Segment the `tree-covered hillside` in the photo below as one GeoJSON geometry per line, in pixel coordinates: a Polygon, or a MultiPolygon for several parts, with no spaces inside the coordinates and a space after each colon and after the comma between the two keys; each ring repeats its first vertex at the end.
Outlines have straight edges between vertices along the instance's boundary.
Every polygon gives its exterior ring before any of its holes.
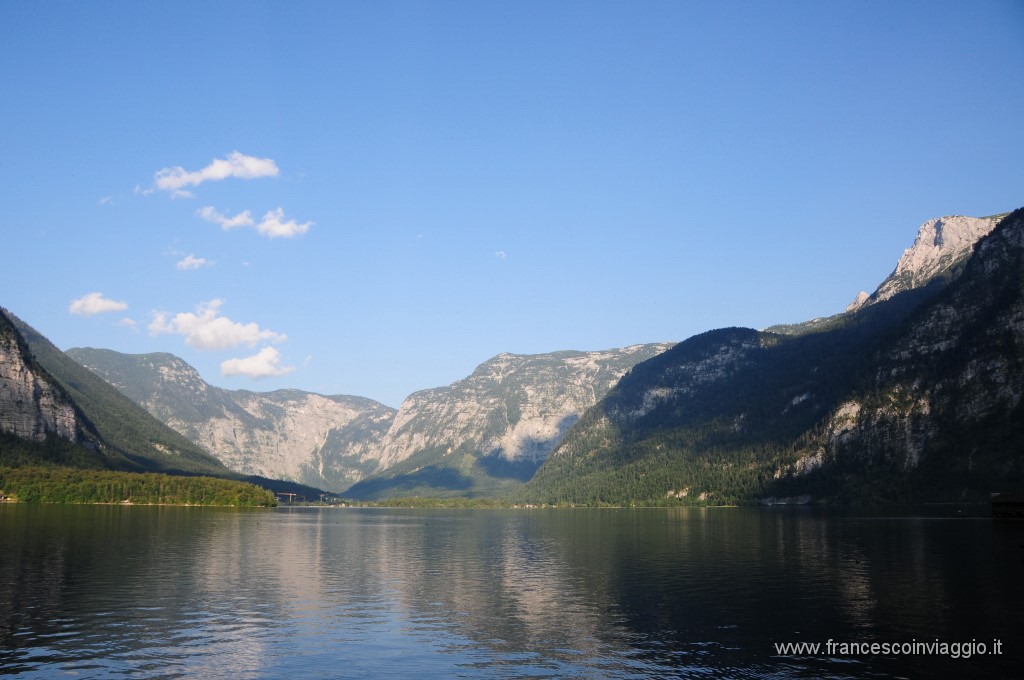
{"type": "Polygon", "coordinates": [[[36,361],[63,387],[89,422],[99,434],[105,447],[111,450],[108,456],[117,465],[114,456],[122,457],[129,462],[128,469],[222,475],[229,471],[214,457],[158,421],[116,389],[80,365],[62,352],[36,330],[8,312],[7,314],[27,343],[36,361]]]}
{"type": "Polygon", "coordinates": [[[87,469],[59,466],[20,466],[11,468],[0,466],[0,494],[11,500],[27,503],[105,503],[220,506],[229,507],[270,507],[278,505],[273,492],[248,483],[200,476],[180,476],[152,473],[137,473],[87,469]]]}
{"type": "MultiPolygon", "coordinates": [[[[112,386],[72,360],[36,331],[6,310],[0,309],[0,333],[14,354],[0,357],[12,376],[35,380],[35,387],[27,383],[19,387],[30,392],[46,388],[75,425],[74,432],[44,432],[33,438],[20,436],[3,426],[10,414],[0,411],[0,467],[24,469],[53,468],[120,471],[129,473],[155,472],[188,477],[207,475],[235,483],[248,483],[274,491],[296,493],[311,499],[319,497],[321,489],[259,476],[233,473],[208,453],[158,421],[112,386]]],[[[15,395],[8,406],[33,397],[23,392],[15,395]]],[[[20,386],[10,382],[7,387],[14,389],[20,386]]]]}
{"type": "Polygon", "coordinates": [[[1016,211],[980,242],[959,277],[945,274],[929,284],[804,329],[791,328],[789,335],[743,329],[716,330],[687,340],[666,353],[634,367],[600,403],[587,412],[529,484],[522,498],[538,502],[617,503],[724,503],[796,495],[851,501],[982,499],[992,490],[1024,486],[1021,447],[1024,431],[1021,396],[1024,391],[1024,266],[1024,212],[1016,211]]]}

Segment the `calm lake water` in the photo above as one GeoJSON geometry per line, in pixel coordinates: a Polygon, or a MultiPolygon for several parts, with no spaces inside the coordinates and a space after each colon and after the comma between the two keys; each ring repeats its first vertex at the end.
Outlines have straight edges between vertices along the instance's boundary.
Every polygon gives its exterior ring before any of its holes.
{"type": "Polygon", "coordinates": [[[1024,649],[1024,522],[919,513],[842,513],[805,509],[523,510],[488,511],[283,508],[261,511],[145,507],[0,505],[0,673],[39,677],[217,677],[244,678],[493,677],[638,677],[1021,677],[1024,649]],[[823,646],[830,639],[836,643],[972,643],[970,659],[942,655],[828,654],[823,646]],[[780,655],[775,643],[821,643],[820,654],[780,655]],[[992,651],[998,639],[1003,654],[977,654],[977,643],[992,651]]]}

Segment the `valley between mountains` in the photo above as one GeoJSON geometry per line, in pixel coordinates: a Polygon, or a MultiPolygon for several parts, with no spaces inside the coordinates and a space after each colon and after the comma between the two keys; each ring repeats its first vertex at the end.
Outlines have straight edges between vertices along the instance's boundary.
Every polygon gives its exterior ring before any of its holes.
{"type": "Polygon", "coordinates": [[[281,390],[264,393],[220,388],[206,383],[193,367],[170,353],[130,355],[103,349],[73,348],[62,354],[37,333],[6,312],[0,365],[0,431],[30,441],[65,440],[84,451],[138,459],[141,444],[157,468],[207,469],[290,481],[358,499],[428,496],[506,497],[524,502],[614,504],[837,501],[977,500],[992,491],[1024,485],[1024,211],[989,217],[942,217],[925,222],[891,274],[873,293],[859,293],[846,310],[831,317],[764,329],[718,329],[675,343],[652,343],[602,351],[565,351],[534,355],[498,354],[452,385],[415,392],[397,410],[363,397],[281,390]],[[128,399],[114,410],[132,411],[131,426],[111,426],[111,418],[89,416],[104,388],[128,399]],[[126,428],[153,433],[113,444],[112,432],[126,428]],[[78,370],[108,386],[75,391],[86,380],[78,370]]]}
{"type": "Polygon", "coordinates": [[[582,413],[606,394],[630,367],[669,348],[670,344],[651,344],[601,352],[564,352],[527,356],[504,354],[487,361],[466,378],[446,387],[415,392],[396,410],[369,399],[285,390],[266,393],[227,390],[208,385],[190,365],[170,354],[125,355],[107,350],[71,349],[67,354],[105,380],[166,424],[216,456],[228,467],[241,473],[289,479],[337,493],[354,490],[361,496],[409,495],[494,494],[528,480],[582,413]]]}

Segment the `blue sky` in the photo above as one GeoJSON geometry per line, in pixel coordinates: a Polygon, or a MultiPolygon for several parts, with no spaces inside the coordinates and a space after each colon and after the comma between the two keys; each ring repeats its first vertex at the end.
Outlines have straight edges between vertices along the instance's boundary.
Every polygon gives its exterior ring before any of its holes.
{"type": "Polygon", "coordinates": [[[371,397],[396,407],[411,391],[453,383],[494,354],[603,349],[644,342],[677,341],[711,328],[739,325],[757,328],[832,314],[889,274],[923,220],[947,214],[988,215],[1024,205],[1024,2],[372,2],[0,3],[0,182],[4,188],[4,282],[0,302],[62,347],[93,346],[133,353],[170,351],[197,367],[208,382],[230,388],[269,390],[284,387],[371,397]]]}

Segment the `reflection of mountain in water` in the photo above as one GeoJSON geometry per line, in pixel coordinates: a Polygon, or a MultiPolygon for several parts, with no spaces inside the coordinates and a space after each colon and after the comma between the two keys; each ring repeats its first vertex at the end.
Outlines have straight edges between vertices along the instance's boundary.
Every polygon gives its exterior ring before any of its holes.
{"type": "Polygon", "coordinates": [[[230,659],[232,671],[242,678],[260,670],[266,649],[258,631],[272,624],[274,615],[271,603],[248,597],[237,570],[211,578],[210,546],[228,540],[243,515],[174,507],[59,506],[0,506],[0,661],[0,669],[10,672],[39,670],[35,664],[60,664],[86,676],[123,674],[128,667],[141,677],[216,676],[224,673],[224,659],[230,659]]]}
{"type": "MultiPolygon", "coordinates": [[[[948,659],[923,657],[829,660],[825,656],[779,659],[773,642],[960,640],[997,638],[1018,626],[1024,597],[1016,587],[1024,526],[973,519],[850,517],[793,508],[778,510],[717,509],[530,511],[451,511],[288,509],[260,513],[161,508],[0,506],[0,666],[17,671],[51,671],[61,663],[109,675],[131,670],[143,675],[201,674],[268,677],[301,671],[314,675],[357,677],[414,670],[424,675],[474,674],[539,676],[714,673],[792,676],[927,675],[941,673],[948,659]]],[[[971,672],[1008,673],[1002,658],[972,658],[971,672]]]]}

